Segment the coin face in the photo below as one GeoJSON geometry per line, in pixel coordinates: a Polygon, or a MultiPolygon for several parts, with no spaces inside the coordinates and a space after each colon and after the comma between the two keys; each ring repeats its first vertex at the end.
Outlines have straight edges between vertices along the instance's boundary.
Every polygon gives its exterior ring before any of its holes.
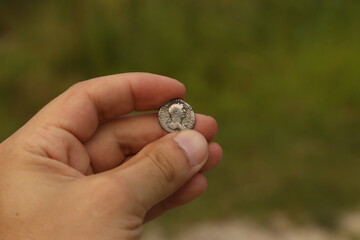
{"type": "Polygon", "coordinates": [[[158,117],[160,124],[167,132],[171,132],[184,130],[193,128],[195,124],[195,114],[192,108],[189,104],[184,101],[180,99],[173,99],[163,105],[160,109],[158,113],[158,117]]]}

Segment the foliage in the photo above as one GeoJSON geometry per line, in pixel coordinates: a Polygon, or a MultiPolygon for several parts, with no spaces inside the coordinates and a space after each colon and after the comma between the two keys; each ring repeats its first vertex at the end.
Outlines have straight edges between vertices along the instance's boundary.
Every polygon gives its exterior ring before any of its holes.
{"type": "Polygon", "coordinates": [[[177,1],[155,0],[47,1],[2,0],[0,11],[0,139],[4,139],[22,125],[44,104],[75,82],[93,77],[121,72],[138,71],[153,72],[177,78],[187,86],[187,100],[199,112],[215,116],[219,123],[219,135],[217,139],[224,147],[224,161],[218,169],[209,174],[210,188],[204,197],[179,211],[168,214],[166,220],[174,224],[180,219],[197,220],[236,216],[265,217],[275,212],[282,212],[299,219],[310,217],[323,224],[333,224],[338,213],[356,207],[360,199],[360,163],[360,70],[359,66],[360,46],[360,2],[355,0],[319,0],[285,1],[237,0],[177,1]]]}

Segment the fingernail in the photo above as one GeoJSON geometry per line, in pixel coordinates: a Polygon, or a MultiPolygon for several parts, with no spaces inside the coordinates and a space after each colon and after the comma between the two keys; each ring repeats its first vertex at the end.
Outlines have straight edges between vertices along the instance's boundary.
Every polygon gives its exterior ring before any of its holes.
{"type": "Polygon", "coordinates": [[[206,160],[208,155],[208,144],[206,140],[203,135],[193,130],[184,130],[186,131],[181,131],[174,139],[182,149],[183,149],[187,156],[189,163],[193,166],[200,164],[206,160]]]}

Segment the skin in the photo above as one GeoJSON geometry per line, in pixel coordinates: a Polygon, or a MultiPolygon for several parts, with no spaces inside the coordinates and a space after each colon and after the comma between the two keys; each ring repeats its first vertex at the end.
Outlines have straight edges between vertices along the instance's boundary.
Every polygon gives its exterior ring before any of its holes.
{"type": "Polygon", "coordinates": [[[157,75],[144,73],[129,73],[98,78],[76,84],[47,105],[19,130],[0,144],[0,239],[15,240],[19,239],[90,240],[127,240],[140,239],[143,224],[161,215],[170,209],[178,207],[200,196],[206,190],[207,182],[204,173],[217,165],[222,157],[222,150],[218,144],[210,141],[215,137],[217,130],[216,121],[211,117],[198,114],[195,129],[168,134],[161,129],[155,114],[126,115],[134,110],[139,111],[155,110],[170,99],[185,97],[185,88],[181,83],[173,79],[157,75]]]}

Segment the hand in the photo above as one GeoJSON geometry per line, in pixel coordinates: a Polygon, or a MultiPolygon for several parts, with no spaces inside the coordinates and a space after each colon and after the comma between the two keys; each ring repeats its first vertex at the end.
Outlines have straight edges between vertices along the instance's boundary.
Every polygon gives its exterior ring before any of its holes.
{"type": "Polygon", "coordinates": [[[141,73],[131,73],[103,77],[76,84],[47,105],[24,126],[0,145],[0,239],[75,240],[120,240],[140,239],[142,224],[160,215],[170,209],[185,204],[202,194],[207,185],[206,178],[202,173],[212,168],[220,161],[222,153],[221,147],[216,143],[209,143],[216,134],[217,128],[214,118],[198,114],[195,130],[189,130],[176,133],[166,134],[159,125],[156,114],[143,114],[124,116],[134,110],[139,111],[155,110],[171,98],[183,98],[185,94],[185,87],[176,80],[156,75],[141,73]]]}

